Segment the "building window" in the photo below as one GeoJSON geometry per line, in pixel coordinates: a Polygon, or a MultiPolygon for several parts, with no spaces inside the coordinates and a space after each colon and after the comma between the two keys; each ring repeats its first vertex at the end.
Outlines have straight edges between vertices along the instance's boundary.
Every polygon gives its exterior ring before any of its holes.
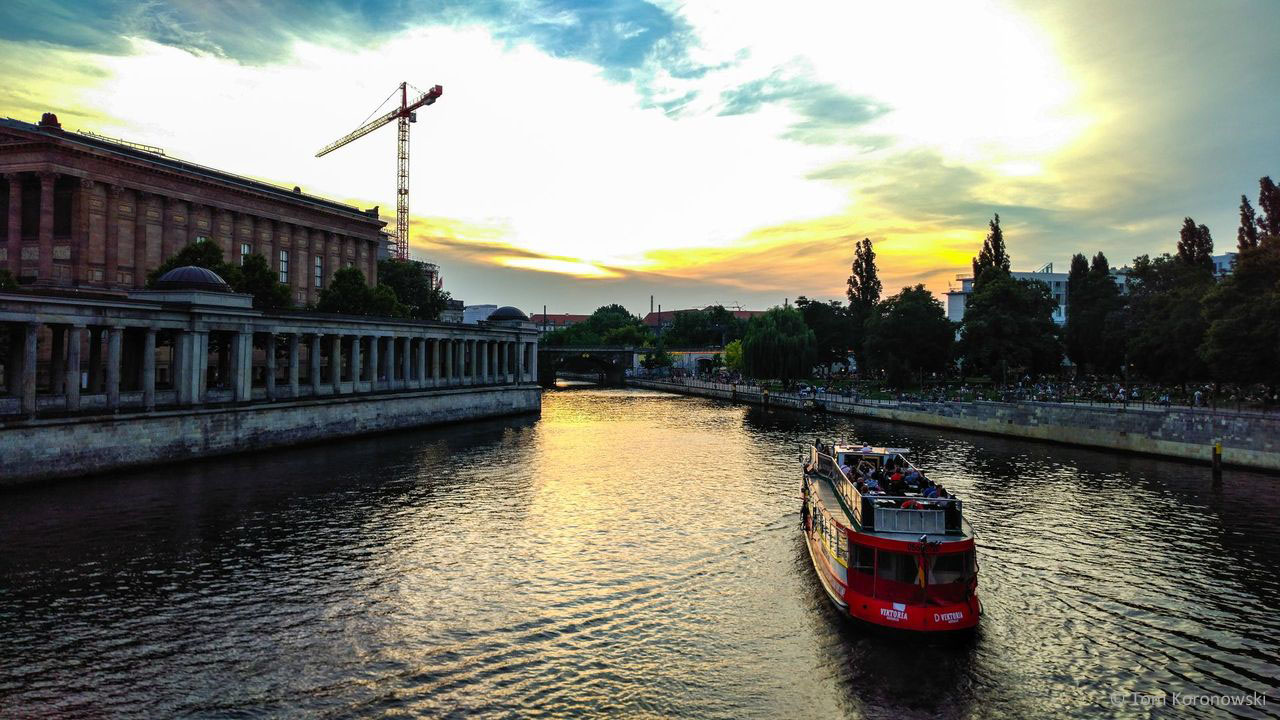
{"type": "Polygon", "coordinates": [[[289,262],[289,250],[280,250],[279,255],[279,282],[286,284],[288,283],[289,262]]]}
{"type": "Polygon", "coordinates": [[[208,241],[209,240],[208,236],[204,235],[197,235],[195,239],[195,244],[200,244],[208,241]]]}
{"type": "Polygon", "coordinates": [[[243,266],[246,260],[252,251],[251,245],[248,243],[241,243],[240,248],[240,265],[243,266]]]}
{"type": "Polygon", "coordinates": [[[323,288],[324,271],[323,266],[323,256],[316,256],[314,259],[314,288],[318,290],[323,288]]]}

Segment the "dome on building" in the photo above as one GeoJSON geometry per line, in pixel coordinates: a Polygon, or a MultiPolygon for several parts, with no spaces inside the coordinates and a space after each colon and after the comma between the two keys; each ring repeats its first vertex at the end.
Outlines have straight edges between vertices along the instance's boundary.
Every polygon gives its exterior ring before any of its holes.
{"type": "Polygon", "coordinates": [[[208,269],[196,266],[183,266],[171,270],[162,275],[155,283],[155,290],[200,290],[218,292],[231,292],[231,288],[227,282],[217,274],[208,269]]]}
{"type": "Polygon", "coordinates": [[[503,306],[492,312],[486,319],[491,322],[496,321],[529,321],[528,316],[519,309],[512,306],[503,306]]]}

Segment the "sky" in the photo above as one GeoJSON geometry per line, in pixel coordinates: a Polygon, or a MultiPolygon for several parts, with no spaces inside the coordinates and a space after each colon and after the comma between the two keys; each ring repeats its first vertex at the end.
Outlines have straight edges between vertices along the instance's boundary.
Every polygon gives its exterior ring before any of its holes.
{"type": "Polygon", "coordinates": [[[1104,252],[1115,267],[1142,253],[1172,252],[1184,215],[1210,226],[1219,252],[1234,249],[1240,194],[1255,200],[1260,176],[1280,176],[1280,42],[1280,3],[1275,0],[1109,0],[1048,3],[1018,0],[707,2],[316,0],[8,0],[0,5],[0,115],[32,122],[52,110],[66,127],[163,147],[169,155],[365,207],[378,205],[391,227],[395,212],[395,130],[390,125],[320,159],[315,151],[362,124],[403,80],[420,89],[443,85],[441,101],[420,111],[411,131],[411,245],[413,257],[440,263],[448,291],[469,304],[513,304],[528,312],[585,313],[613,301],[643,315],[653,302],[670,309],[722,304],[760,310],[799,297],[842,299],[856,240],[873,241],[886,296],[919,282],[940,295],[978,252],[992,214],[999,212],[1015,270],[1066,269],[1071,254],[1104,252]]]}

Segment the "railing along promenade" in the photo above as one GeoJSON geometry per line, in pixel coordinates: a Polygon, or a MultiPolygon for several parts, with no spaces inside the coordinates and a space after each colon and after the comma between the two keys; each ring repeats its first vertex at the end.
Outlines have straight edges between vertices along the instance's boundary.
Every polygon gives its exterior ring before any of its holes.
{"type": "Polygon", "coordinates": [[[822,392],[812,393],[778,392],[750,383],[720,383],[688,378],[649,378],[636,376],[627,380],[637,386],[781,408],[820,411],[964,431],[1209,462],[1217,457],[1225,464],[1280,472],[1280,413],[1210,407],[1192,407],[1129,403],[1076,403],[1021,399],[1013,401],[975,400],[881,399],[822,392]]]}

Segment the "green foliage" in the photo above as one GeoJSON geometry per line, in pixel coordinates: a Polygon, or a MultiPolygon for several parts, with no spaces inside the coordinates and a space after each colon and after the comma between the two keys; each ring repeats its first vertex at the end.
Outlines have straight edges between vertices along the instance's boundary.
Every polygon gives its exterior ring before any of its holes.
{"type": "Polygon", "coordinates": [[[1240,216],[1240,226],[1237,233],[1238,247],[1238,252],[1242,253],[1249,249],[1258,247],[1259,241],[1259,231],[1255,212],[1246,195],[1241,195],[1240,216]]]}
{"type": "Polygon", "coordinates": [[[653,370],[654,369],[671,367],[674,363],[672,356],[661,347],[657,347],[651,352],[645,354],[641,360],[641,366],[647,369],[653,370]]]}
{"type": "Polygon", "coordinates": [[[724,351],[724,364],[728,369],[741,372],[743,368],[742,340],[738,339],[732,341],[725,346],[724,351]]]}
{"type": "Polygon", "coordinates": [[[803,316],[805,323],[815,334],[815,349],[817,363],[828,369],[832,364],[841,363],[848,367],[848,356],[853,344],[855,324],[853,311],[837,301],[823,302],[801,296],[796,299],[796,306],[803,316]]]}
{"type": "Polygon", "coordinates": [[[630,314],[625,308],[617,304],[610,304],[599,308],[584,322],[548,333],[542,340],[542,344],[549,347],[594,347],[610,345],[643,346],[649,344],[652,338],[640,318],[630,314]]]}
{"type": "Polygon", "coordinates": [[[849,329],[851,336],[848,340],[848,349],[852,349],[858,364],[865,364],[863,349],[864,325],[879,299],[882,289],[872,244],[869,238],[864,238],[861,242],[856,244],[855,255],[851,269],[851,274],[847,281],[847,294],[849,301],[849,329]]]}
{"type": "Polygon", "coordinates": [[[1014,280],[1007,271],[995,267],[984,270],[984,281],[974,287],[961,326],[961,347],[965,372],[986,372],[990,378],[1006,382],[1010,372],[1023,372],[1033,374],[1051,373],[1060,369],[1062,356],[1057,329],[1052,317],[1057,305],[1047,284],[1034,280],[1014,280]]]}
{"type": "Polygon", "coordinates": [[[439,320],[447,305],[450,295],[436,286],[431,275],[423,263],[407,260],[389,259],[378,262],[378,286],[387,286],[404,309],[404,313],[409,317],[424,320],[439,320]]]}
{"type": "Polygon", "coordinates": [[[1260,179],[1259,207],[1263,214],[1258,219],[1260,236],[1280,237],[1280,190],[1268,175],[1260,179]]]}
{"type": "Polygon", "coordinates": [[[237,291],[254,295],[254,307],[260,310],[271,311],[289,308],[293,304],[289,287],[278,281],[278,276],[269,266],[266,259],[260,254],[255,253],[245,257],[244,262],[240,269],[237,291]]]}
{"type": "Polygon", "coordinates": [[[1010,260],[1007,254],[999,217],[997,212],[989,223],[989,231],[978,256],[972,260],[975,289],[989,270],[999,270],[1007,273],[1010,269],[1010,260]]]}
{"type": "Polygon", "coordinates": [[[1178,258],[1187,265],[1198,268],[1203,268],[1212,274],[1213,268],[1212,256],[1213,252],[1213,242],[1208,228],[1202,224],[1197,226],[1191,217],[1185,217],[1177,246],[1178,258]]]}
{"type": "Polygon", "coordinates": [[[671,347],[719,347],[734,339],[741,338],[745,330],[746,323],[722,306],[716,305],[700,310],[679,311],[675,313],[671,326],[664,329],[662,334],[664,345],[671,347]]]}
{"type": "Polygon", "coordinates": [[[0,291],[4,291],[17,290],[19,286],[16,280],[7,269],[0,269],[0,291]]]}
{"type": "Polygon", "coordinates": [[[1144,377],[1165,382],[1181,383],[1205,378],[1207,373],[1205,366],[1196,350],[1203,340],[1208,325],[1201,313],[1202,300],[1214,283],[1213,274],[1200,266],[1194,266],[1166,253],[1154,259],[1145,255],[1135,258],[1129,277],[1129,299],[1127,357],[1134,370],[1144,377]]]}
{"type": "Polygon", "coordinates": [[[1068,282],[1067,322],[1064,335],[1068,357],[1081,369],[1103,374],[1118,374],[1123,367],[1126,349],[1125,324],[1125,300],[1110,273],[1109,264],[1104,254],[1099,252],[1089,266],[1082,255],[1074,256],[1068,282]]]}
{"type": "Polygon", "coordinates": [[[954,326],[947,320],[943,306],[922,284],[905,288],[899,293],[879,303],[866,322],[866,351],[869,369],[884,372],[888,381],[895,385],[904,385],[922,372],[943,372],[950,363],[955,334],[954,326]]]}
{"type": "Polygon", "coordinates": [[[405,317],[408,313],[407,308],[399,302],[393,290],[386,286],[381,285],[371,288],[366,283],[363,273],[353,267],[340,268],[334,273],[328,285],[321,292],[317,308],[320,312],[389,317],[405,317]]]}
{"type": "Polygon", "coordinates": [[[1243,249],[1238,257],[1235,272],[1207,291],[1203,300],[1203,318],[1208,324],[1200,353],[1214,379],[1241,382],[1263,382],[1273,387],[1280,383],[1280,238],[1269,236],[1257,247],[1243,249]]]}
{"type": "Polygon", "coordinates": [[[787,381],[808,377],[814,366],[816,357],[814,332],[805,325],[802,314],[797,309],[774,307],[762,315],[755,317],[749,322],[746,334],[742,342],[742,351],[744,370],[750,376],[763,379],[777,379],[787,381]]]}
{"type": "Polygon", "coordinates": [[[166,260],[155,270],[148,275],[147,286],[153,288],[160,277],[169,271],[178,267],[195,266],[209,269],[225,280],[234,292],[253,295],[253,307],[266,312],[293,307],[291,294],[287,285],[278,282],[276,273],[272,271],[265,257],[256,253],[245,257],[243,267],[224,262],[222,250],[217,243],[210,241],[187,244],[177,253],[166,260]]]}

